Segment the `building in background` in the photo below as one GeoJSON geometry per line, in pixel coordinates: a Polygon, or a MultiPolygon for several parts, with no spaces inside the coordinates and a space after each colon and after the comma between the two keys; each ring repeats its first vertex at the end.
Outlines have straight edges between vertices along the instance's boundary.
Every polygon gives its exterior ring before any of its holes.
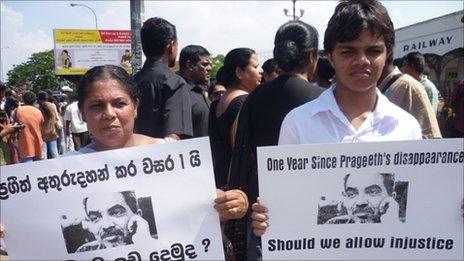
{"type": "Polygon", "coordinates": [[[430,80],[434,82],[445,100],[445,104],[449,101],[452,91],[458,80],[464,78],[464,11],[459,11],[394,30],[396,39],[394,53],[395,64],[401,66],[402,62],[402,57],[410,52],[418,51],[424,54],[428,68],[427,72],[430,80]]]}

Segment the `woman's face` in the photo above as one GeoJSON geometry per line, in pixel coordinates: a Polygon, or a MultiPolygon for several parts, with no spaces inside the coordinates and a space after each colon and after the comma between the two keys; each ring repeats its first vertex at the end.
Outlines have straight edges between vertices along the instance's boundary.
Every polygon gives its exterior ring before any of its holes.
{"type": "Polygon", "coordinates": [[[251,56],[248,64],[244,69],[238,68],[238,78],[240,81],[241,86],[243,86],[246,91],[250,92],[256,88],[261,82],[262,74],[262,69],[259,64],[258,58],[256,54],[252,54],[251,56]]]}
{"type": "Polygon", "coordinates": [[[134,123],[136,117],[138,104],[132,100],[123,84],[116,80],[108,79],[93,82],[87,91],[87,95],[81,108],[83,117],[87,124],[89,130],[94,137],[98,150],[104,150],[121,148],[127,145],[133,135],[134,123]]]}

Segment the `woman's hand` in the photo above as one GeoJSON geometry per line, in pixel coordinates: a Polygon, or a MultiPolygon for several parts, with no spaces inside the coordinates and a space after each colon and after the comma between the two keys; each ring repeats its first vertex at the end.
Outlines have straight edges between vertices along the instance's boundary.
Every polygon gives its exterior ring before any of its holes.
{"type": "Polygon", "coordinates": [[[268,212],[267,208],[261,204],[260,200],[261,199],[257,198],[257,203],[252,204],[252,216],[251,214],[252,221],[253,233],[257,236],[262,236],[266,231],[269,225],[268,224],[268,217],[266,213],[268,212]]]}
{"type": "Polygon", "coordinates": [[[13,134],[18,131],[22,130],[24,127],[24,125],[19,123],[8,124],[4,124],[0,123],[0,138],[13,134]]]}
{"type": "Polygon", "coordinates": [[[238,189],[231,190],[227,191],[223,191],[218,189],[216,190],[217,196],[214,207],[218,212],[221,221],[226,221],[232,219],[238,219],[243,217],[247,212],[249,205],[248,200],[246,194],[242,191],[238,189]]]}

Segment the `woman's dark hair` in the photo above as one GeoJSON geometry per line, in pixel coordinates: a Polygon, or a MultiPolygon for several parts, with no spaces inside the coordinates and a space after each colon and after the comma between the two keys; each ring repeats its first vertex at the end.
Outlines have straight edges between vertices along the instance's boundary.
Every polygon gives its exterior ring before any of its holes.
{"type": "Polygon", "coordinates": [[[208,95],[211,96],[214,86],[217,84],[217,81],[213,79],[212,81],[211,79],[207,89],[208,95]]]}
{"type": "Polygon", "coordinates": [[[237,48],[230,51],[226,56],[224,60],[224,77],[223,82],[226,89],[230,87],[233,83],[237,81],[236,71],[237,67],[244,70],[248,65],[250,63],[250,59],[253,54],[256,54],[255,51],[249,48],[237,48]]]}
{"type": "Polygon", "coordinates": [[[215,77],[217,78],[215,78],[216,80],[216,84],[222,85],[225,86],[225,79],[224,70],[224,66],[221,66],[218,70],[215,77]]]}
{"type": "Polygon", "coordinates": [[[166,45],[172,41],[177,43],[177,35],[175,26],[164,19],[159,17],[155,17],[149,19],[145,21],[141,29],[141,36],[142,48],[145,55],[148,58],[155,56],[160,56],[164,52],[166,45]]]}
{"type": "Polygon", "coordinates": [[[41,110],[44,115],[45,118],[50,118],[52,113],[49,109],[45,104],[46,101],[47,103],[48,95],[45,91],[39,91],[37,95],[37,101],[39,105],[39,109],[41,110]]]}
{"type": "Polygon", "coordinates": [[[8,116],[10,116],[12,115],[12,111],[19,107],[19,102],[15,97],[11,95],[11,96],[6,97],[5,102],[4,109],[8,116]]]}
{"type": "Polygon", "coordinates": [[[352,0],[348,1],[344,0],[338,4],[333,15],[330,19],[324,37],[324,49],[326,53],[332,53],[336,43],[350,42],[356,40],[364,29],[368,29],[374,35],[383,37],[388,54],[392,55],[395,39],[394,27],[386,9],[378,0],[352,0]]]}
{"type": "Polygon", "coordinates": [[[333,67],[331,65],[327,58],[320,58],[318,61],[316,69],[316,73],[317,73],[319,79],[323,79],[328,81],[328,80],[332,79],[335,75],[335,71],[333,67]]]}
{"type": "Polygon", "coordinates": [[[309,57],[311,53],[317,53],[318,49],[318,32],[314,27],[301,21],[291,21],[281,25],[275,36],[274,45],[275,45],[273,53],[276,61],[279,67],[284,73],[293,72],[301,72],[305,71],[309,64],[309,57]]]}
{"type": "Polygon", "coordinates": [[[55,97],[53,95],[53,91],[50,89],[46,89],[45,91],[47,94],[47,101],[53,103],[55,102],[55,97]]]}
{"type": "Polygon", "coordinates": [[[103,65],[94,67],[85,73],[82,78],[79,82],[77,87],[78,105],[81,108],[87,98],[88,90],[92,83],[101,80],[116,80],[124,86],[126,91],[134,103],[138,101],[138,90],[136,85],[131,76],[121,67],[113,65],[103,65]]]}

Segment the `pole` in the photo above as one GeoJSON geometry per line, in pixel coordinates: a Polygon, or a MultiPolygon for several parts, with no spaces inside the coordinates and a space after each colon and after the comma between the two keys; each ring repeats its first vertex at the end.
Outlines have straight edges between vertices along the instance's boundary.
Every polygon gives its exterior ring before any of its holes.
{"type": "Polygon", "coordinates": [[[142,67],[142,53],[140,32],[141,30],[142,24],[144,20],[144,0],[130,0],[130,6],[131,28],[131,35],[132,33],[131,42],[131,52],[132,54],[131,63],[133,71],[133,74],[140,70],[142,67]]]}
{"type": "Polygon", "coordinates": [[[293,4],[293,21],[297,20],[296,19],[295,6],[296,0],[292,0],[293,4]]]}
{"type": "Polygon", "coordinates": [[[7,49],[9,48],[7,45],[6,47],[2,47],[0,50],[0,81],[3,82],[3,66],[2,53],[3,49],[7,49]]]}
{"type": "Polygon", "coordinates": [[[84,7],[88,9],[93,13],[95,21],[95,25],[97,31],[98,29],[98,23],[96,14],[93,9],[88,6],[83,4],[79,4],[71,3],[70,5],[71,7],[80,6],[84,7]]]}

